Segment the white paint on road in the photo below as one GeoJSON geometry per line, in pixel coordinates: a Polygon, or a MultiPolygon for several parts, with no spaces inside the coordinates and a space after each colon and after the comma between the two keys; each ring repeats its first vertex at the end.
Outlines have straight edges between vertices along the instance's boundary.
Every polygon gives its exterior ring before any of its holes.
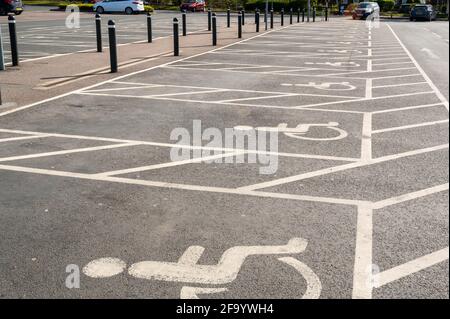
{"type": "Polygon", "coordinates": [[[421,51],[426,53],[427,54],[429,58],[434,59],[440,59],[440,57],[434,53],[431,49],[426,48],[422,48],[421,51]]]}
{"type": "Polygon", "coordinates": [[[403,264],[384,271],[374,276],[376,276],[374,281],[376,284],[375,288],[378,288],[395,281],[428,268],[435,265],[445,261],[449,259],[449,247],[440,250],[418,258],[403,264]]]}

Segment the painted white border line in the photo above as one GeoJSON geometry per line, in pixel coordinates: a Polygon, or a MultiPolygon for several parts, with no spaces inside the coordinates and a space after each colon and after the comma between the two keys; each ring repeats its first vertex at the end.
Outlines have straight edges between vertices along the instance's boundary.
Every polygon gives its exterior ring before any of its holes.
{"type": "Polygon", "coordinates": [[[372,299],[372,270],[373,248],[373,211],[371,207],[366,205],[360,205],[358,208],[356,234],[355,256],[354,265],[352,299],[372,299]]]}
{"type": "Polygon", "coordinates": [[[0,143],[7,142],[25,140],[41,138],[50,137],[53,135],[49,134],[42,134],[40,135],[25,136],[6,138],[0,139],[0,143]]]}
{"type": "Polygon", "coordinates": [[[449,183],[444,183],[446,184],[439,185],[429,188],[410,193],[401,195],[396,197],[390,198],[373,203],[373,209],[380,209],[385,207],[394,205],[426,196],[440,192],[447,191],[449,188],[449,183]]]}
{"type": "Polygon", "coordinates": [[[127,143],[120,144],[116,144],[101,146],[82,148],[67,150],[58,151],[32,154],[16,156],[0,158],[0,162],[13,161],[27,159],[45,157],[59,155],[63,155],[76,153],[96,151],[102,150],[113,149],[117,148],[134,146],[141,145],[140,143],[127,143]]]}
{"type": "Polygon", "coordinates": [[[297,200],[302,201],[349,205],[369,205],[370,203],[366,201],[342,199],[316,196],[299,195],[276,193],[253,191],[245,191],[227,188],[184,184],[179,184],[164,182],[142,180],[108,176],[102,177],[95,176],[95,174],[88,174],[33,168],[0,164],[0,170],[12,171],[52,176],[75,178],[103,182],[112,182],[126,184],[146,186],[163,188],[217,193],[230,194],[245,196],[250,196],[272,198],[297,200]]]}
{"type": "Polygon", "coordinates": [[[119,170],[111,171],[100,173],[93,175],[96,177],[104,177],[109,176],[120,175],[139,172],[159,169],[183,165],[187,164],[200,163],[212,160],[224,158],[232,156],[236,156],[246,154],[246,151],[238,151],[229,153],[224,153],[208,156],[202,156],[191,159],[164,163],[152,165],[131,168],[119,170]]]}
{"type": "Polygon", "coordinates": [[[447,118],[446,120],[442,120],[429,122],[425,122],[421,123],[408,125],[397,127],[393,127],[382,129],[374,130],[373,129],[372,134],[377,134],[386,132],[402,130],[419,127],[436,125],[444,123],[448,123],[449,121],[447,118]]]}
{"type": "Polygon", "coordinates": [[[240,190],[251,191],[282,185],[287,183],[296,182],[301,180],[308,179],[314,177],[326,175],[346,170],[351,169],[368,166],[389,161],[421,154],[440,150],[448,148],[450,144],[445,144],[432,147],[421,149],[411,151],[397,154],[390,155],[369,160],[354,162],[327,168],[315,171],[291,176],[272,180],[270,181],[255,184],[236,188],[240,190]]]}
{"type": "Polygon", "coordinates": [[[397,40],[416,67],[433,90],[437,96],[441,101],[443,103],[447,110],[449,110],[449,103],[445,97],[431,80],[429,77],[413,56],[400,39],[389,24],[386,24],[396,39],[397,40]]]}
{"type": "Polygon", "coordinates": [[[418,258],[403,264],[381,272],[374,276],[374,287],[379,288],[385,285],[420,271],[442,262],[443,262],[449,259],[449,247],[440,250],[418,258]]]}
{"type": "Polygon", "coordinates": [[[99,137],[78,135],[74,135],[55,133],[47,133],[27,131],[4,129],[0,128],[0,132],[19,134],[28,134],[32,135],[45,134],[50,134],[54,137],[68,138],[72,139],[89,140],[102,141],[120,144],[129,144],[144,145],[183,149],[198,150],[220,151],[225,152],[237,152],[244,151],[250,154],[260,154],[277,156],[299,158],[307,158],[328,160],[337,161],[358,162],[359,158],[340,157],[321,155],[308,154],[294,153],[278,152],[262,151],[241,149],[198,146],[157,142],[134,140],[127,140],[123,139],[99,137]]]}
{"type": "Polygon", "coordinates": [[[172,61],[145,69],[123,75],[95,84],[79,89],[74,90],[63,94],[46,99],[30,104],[0,113],[0,117],[4,116],[36,106],[41,104],[59,99],[76,93],[103,85],[111,82],[117,80],[129,77],[149,71],[158,68],[173,64],[182,61],[190,59],[223,49],[240,43],[248,41],[255,38],[260,37],[269,33],[277,31],[289,27],[289,25],[280,29],[276,29],[270,30],[260,34],[253,36],[243,40],[231,43],[222,47],[217,48],[210,50],[197,54],[172,61]]]}
{"type": "Polygon", "coordinates": [[[413,109],[424,108],[440,106],[443,107],[445,106],[441,103],[433,103],[435,104],[430,104],[414,106],[403,107],[390,109],[374,111],[370,112],[373,114],[378,114],[395,112],[404,111],[413,109]]]}

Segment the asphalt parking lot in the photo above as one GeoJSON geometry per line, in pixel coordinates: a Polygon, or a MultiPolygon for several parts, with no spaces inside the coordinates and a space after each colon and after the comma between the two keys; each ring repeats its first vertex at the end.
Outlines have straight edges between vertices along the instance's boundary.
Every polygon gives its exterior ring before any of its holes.
{"type": "Polygon", "coordinates": [[[295,24],[192,57],[187,57],[77,91],[68,96],[0,116],[0,169],[1,251],[0,297],[152,298],[448,298],[448,93],[441,92],[389,24],[383,22],[378,26],[341,18],[325,22],[295,24]],[[261,164],[224,162],[205,163],[205,159],[232,159],[252,151],[219,145],[178,143],[173,133],[177,127],[195,138],[201,120],[201,132],[210,127],[221,133],[241,125],[279,131],[277,148],[259,149],[252,154],[276,156],[276,172],[261,175],[261,164]],[[79,290],[65,287],[67,265],[78,265],[82,273],[79,290]],[[185,150],[191,158],[173,162],[171,153],[185,150]]]}
{"type": "MultiPolygon", "coordinates": [[[[36,12],[42,13],[42,11],[25,11],[23,15],[16,17],[19,51],[22,62],[51,57],[58,55],[80,51],[95,50],[96,46],[95,13],[81,13],[79,28],[66,28],[66,18],[61,11],[59,18],[46,20],[38,19],[30,20],[26,18],[36,16],[36,12]]],[[[147,41],[147,25],[146,14],[128,16],[123,14],[103,14],[102,19],[102,30],[103,46],[108,47],[108,31],[107,26],[108,20],[115,20],[117,28],[117,40],[119,44],[124,44],[142,41],[147,41]]],[[[152,16],[153,39],[170,36],[173,32],[173,26],[172,21],[175,17],[179,19],[181,26],[181,13],[170,11],[157,11],[152,16]]],[[[189,28],[187,32],[198,32],[207,30],[207,13],[200,12],[194,13],[188,12],[187,19],[189,28]]],[[[5,63],[10,62],[10,50],[7,17],[0,18],[3,39],[5,47],[5,63]]]]}

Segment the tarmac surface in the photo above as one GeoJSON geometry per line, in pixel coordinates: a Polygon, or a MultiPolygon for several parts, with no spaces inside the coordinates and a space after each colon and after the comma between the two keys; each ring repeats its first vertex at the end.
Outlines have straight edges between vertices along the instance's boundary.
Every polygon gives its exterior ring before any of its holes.
{"type": "MultiPolygon", "coordinates": [[[[76,91],[67,96],[0,116],[0,227],[1,239],[0,297],[61,298],[302,298],[449,298],[448,227],[448,88],[409,41],[401,24],[382,22],[378,25],[338,18],[325,22],[292,24],[224,47],[154,67],[76,91]],[[240,148],[221,143],[228,129],[240,126],[257,127],[259,132],[277,132],[278,143],[258,143],[258,149],[240,148]],[[68,289],[64,283],[72,267],[80,270],[80,289],[68,289]],[[183,150],[188,159],[173,161],[183,150]],[[260,172],[263,167],[276,169],[268,174],[260,172]],[[246,154],[244,162],[237,162],[240,155],[246,154]],[[221,136],[212,144],[211,135],[221,136]]],[[[440,70],[448,70],[448,60],[440,59],[440,70]]]]}
{"type": "MultiPolygon", "coordinates": [[[[96,49],[95,13],[80,12],[80,24],[77,28],[66,12],[27,11],[16,17],[17,32],[20,58],[22,62],[40,60],[58,55],[81,51],[91,51],[96,49]],[[66,22],[73,27],[68,29],[66,22]]],[[[108,21],[112,20],[116,22],[117,38],[118,44],[123,44],[147,41],[147,21],[146,14],[127,15],[121,14],[103,14],[102,19],[102,38],[104,46],[108,46],[108,21]]],[[[152,23],[153,39],[171,36],[173,32],[173,18],[178,18],[181,27],[181,13],[170,11],[156,11],[152,16],[152,23]]],[[[188,33],[203,31],[207,30],[207,13],[199,12],[195,13],[187,12],[188,33]]],[[[0,17],[0,24],[5,50],[5,63],[11,62],[7,17],[0,17]]],[[[222,24],[227,22],[222,18],[222,24]]]]}

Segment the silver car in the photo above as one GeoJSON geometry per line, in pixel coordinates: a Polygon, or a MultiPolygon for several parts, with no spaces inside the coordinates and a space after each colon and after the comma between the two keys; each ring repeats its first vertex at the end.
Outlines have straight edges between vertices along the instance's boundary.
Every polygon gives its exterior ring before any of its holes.
{"type": "Polygon", "coordinates": [[[359,3],[357,8],[354,10],[353,15],[353,19],[366,19],[370,16],[373,17],[379,15],[380,11],[380,8],[377,2],[362,2],[360,3],[359,3]]]}

